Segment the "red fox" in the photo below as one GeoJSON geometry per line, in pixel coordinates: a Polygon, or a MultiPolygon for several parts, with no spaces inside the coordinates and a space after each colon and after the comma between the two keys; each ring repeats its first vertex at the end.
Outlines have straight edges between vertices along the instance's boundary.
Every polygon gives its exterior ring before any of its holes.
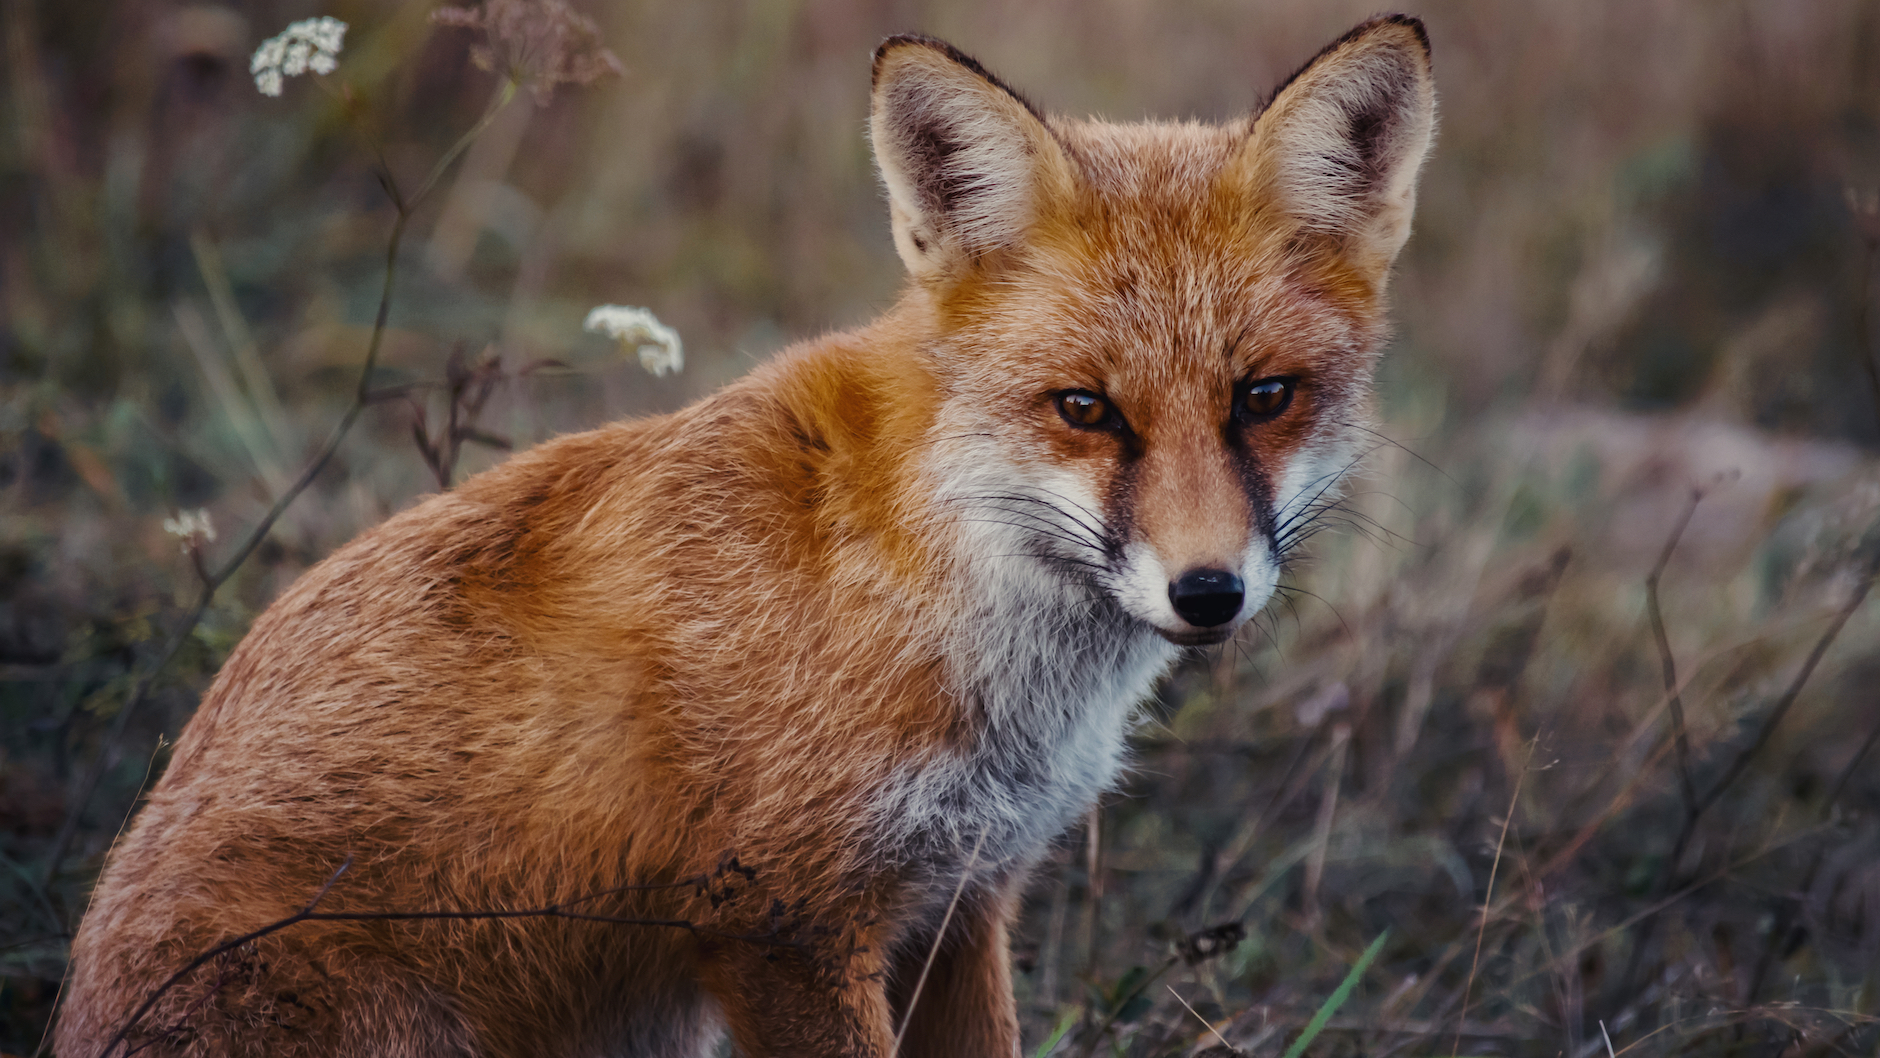
{"type": "Polygon", "coordinates": [[[1289,79],[1258,114],[1226,123],[1109,124],[1048,117],[952,46],[916,35],[891,38],[874,54],[871,133],[898,253],[912,277],[892,311],[867,327],[802,343],[685,411],[549,441],[369,531],[301,577],[257,622],[216,679],[139,818],[113,852],[78,936],[56,1044],[64,1058],[130,1051],[200,1055],[709,1055],[728,1031],[738,1054],[879,1058],[906,1055],[1011,1057],[1019,1047],[1006,938],[1029,869],[1118,776],[1133,711],[1183,647],[1224,642],[1258,608],[1353,458],[1383,333],[1385,278],[1406,237],[1435,117],[1427,38],[1417,19],[1389,15],[1357,26],[1289,79]],[[226,951],[176,978],[197,956],[313,905],[319,914],[226,951]]]}

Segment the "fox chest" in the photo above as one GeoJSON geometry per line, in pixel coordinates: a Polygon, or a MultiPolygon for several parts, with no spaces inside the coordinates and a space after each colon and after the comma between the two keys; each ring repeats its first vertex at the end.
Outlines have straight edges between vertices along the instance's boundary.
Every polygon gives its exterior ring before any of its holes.
{"type": "Polygon", "coordinates": [[[1113,786],[1126,761],[1126,739],[1139,707],[1172,660],[1177,650],[1139,625],[1119,617],[1066,624],[1025,606],[987,614],[968,655],[955,659],[955,700],[975,719],[969,739],[898,765],[875,795],[873,817],[878,845],[894,861],[936,869],[942,875],[977,848],[977,861],[990,868],[1025,864],[1082,815],[1101,793],[1113,786]]]}

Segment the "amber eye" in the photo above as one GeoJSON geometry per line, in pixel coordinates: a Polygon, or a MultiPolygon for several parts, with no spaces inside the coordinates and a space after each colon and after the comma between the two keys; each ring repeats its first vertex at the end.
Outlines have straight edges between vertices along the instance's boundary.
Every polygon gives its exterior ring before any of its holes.
{"type": "Polygon", "coordinates": [[[1235,404],[1235,414],[1245,422],[1257,422],[1269,420],[1284,411],[1290,404],[1296,385],[1296,379],[1289,377],[1274,377],[1255,380],[1240,387],[1235,404]]]}
{"type": "Polygon", "coordinates": [[[1112,424],[1113,414],[1110,404],[1103,398],[1086,391],[1070,391],[1057,396],[1056,403],[1061,416],[1071,425],[1087,429],[1103,428],[1112,424]]]}

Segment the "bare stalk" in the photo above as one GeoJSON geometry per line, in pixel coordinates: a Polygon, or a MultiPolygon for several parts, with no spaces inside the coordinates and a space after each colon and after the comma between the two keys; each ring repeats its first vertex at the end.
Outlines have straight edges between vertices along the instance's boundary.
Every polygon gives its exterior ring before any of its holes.
{"type": "Polygon", "coordinates": [[[1673,722],[1679,772],[1687,814],[1695,810],[1698,800],[1690,769],[1688,734],[1674,657],[1668,638],[1660,607],[1659,588],[1662,576],[1703,495],[1701,490],[1693,489],[1687,506],[1668,538],[1658,561],[1646,579],[1647,609],[1663,668],[1663,677],[1673,722]]]}
{"type": "Polygon", "coordinates": [[[372,381],[389,317],[400,249],[409,221],[447,169],[489,125],[516,93],[516,82],[505,79],[478,122],[441,156],[413,196],[403,196],[390,169],[382,169],[379,177],[397,212],[387,244],[385,271],[373,327],[353,399],[323,447],[219,568],[210,572],[198,551],[192,551],[200,585],[195,603],[167,639],[155,662],[139,677],[73,792],[72,800],[44,862],[39,878],[40,887],[49,889],[70,850],[84,812],[123,740],[131,719],[207,611],[220,587],[246,562],[290,505],[309,487],[336,452],[367,405],[373,402],[372,381]]]}
{"type": "MultiPolygon", "coordinates": [[[[1739,753],[1722,775],[1690,808],[1669,857],[1661,868],[1654,891],[1659,897],[1670,891],[1675,882],[1680,863],[1702,817],[1741,776],[1769,743],[1775,731],[1848,621],[1864,602],[1880,572],[1880,546],[1875,546],[1856,588],[1817,640],[1803,664],[1763,721],[1753,741],[1739,753]]],[[[1614,994],[1623,995],[1631,990],[1654,932],[1656,921],[1655,913],[1642,920],[1625,974],[1619,978],[1620,986],[1614,994]]]]}
{"type": "Polygon", "coordinates": [[[1473,984],[1479,969],[1480,957],[1493,902],[1494,887],[1513,816],[1518,807],[1519,798],[1538,740],[1538,735],[1529,742],[1527,755],[1514,786],[1507,811],[1504,816],[1484,897],[1470,970],[1465,982],[1461,1007],[1458,1015],[1457,1032],[1450,1054],[1461,1054],[1460,1041],[1464,1032],[1473,984]]]}
{"type": "Polygon", "coordinates": [[[976,866],[985,838],[985,832],[981,831],[953,892],[910,996],[890,1053],[898,1057],[904,1039],[912,1020],[919,998],[965,888],[969,881],[976,866]]]}
{"type": "Polygon", "coordinates": [[[668,883],[634,884],[610,888],[558,903],[533,908],[509,910],[449,910],[349,912],[321,912],[316,909],[353,862],[350,856],[328,879],[300,911],[207,949],[155,987],[101,1050],[99,1058],[108,1058],[114,1048],[123,1043],[126,1056],[142,1048],[130,1046],[127,1037],[162,997],[190,975],[215,958],[303,922],[434,921],[465,921],[546,918],[677,929],[716,939],[740,941],[791,948],[801,947],[801,943],[778,932],[767,934],[732,934],[697,925],[687,920],[613,916],[573,911],[575,907],[609,896],[627,892],[702,887],[709,884],[709,877],[699,876],[668,883]]]}

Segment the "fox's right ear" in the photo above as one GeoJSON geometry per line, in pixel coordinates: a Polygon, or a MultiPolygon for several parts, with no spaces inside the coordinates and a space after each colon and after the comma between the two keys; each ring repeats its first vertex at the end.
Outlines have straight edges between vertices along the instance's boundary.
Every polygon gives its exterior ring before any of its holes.
{"type": "Polygon", "coordinates": [[[1030,105],[969,57],[943,42],[920,36],[895,36],[884,42],[874,54],[870,130],[876,161],[889,195],[895,246],[911,274],[923,280],[945,275],[1021,240],[1037,218],[1041,203],[1069,188],[1072,169],[1061,147],[1030,105]]]}
{"type": "Polygon", "coordinates": [[[1275,205],[1297,231],[1329,243],[1337,254],[1381,288],[1385,274],[1409,235],[1419,173],[1432,141],[1435,123],[1435,100],[1428,39],[1423,24],[1413,17],[1388,14],[1363,23],[1324,50],[1282,86],[1256,120],[1236,171],[1258,200],[1275,205]]]}

